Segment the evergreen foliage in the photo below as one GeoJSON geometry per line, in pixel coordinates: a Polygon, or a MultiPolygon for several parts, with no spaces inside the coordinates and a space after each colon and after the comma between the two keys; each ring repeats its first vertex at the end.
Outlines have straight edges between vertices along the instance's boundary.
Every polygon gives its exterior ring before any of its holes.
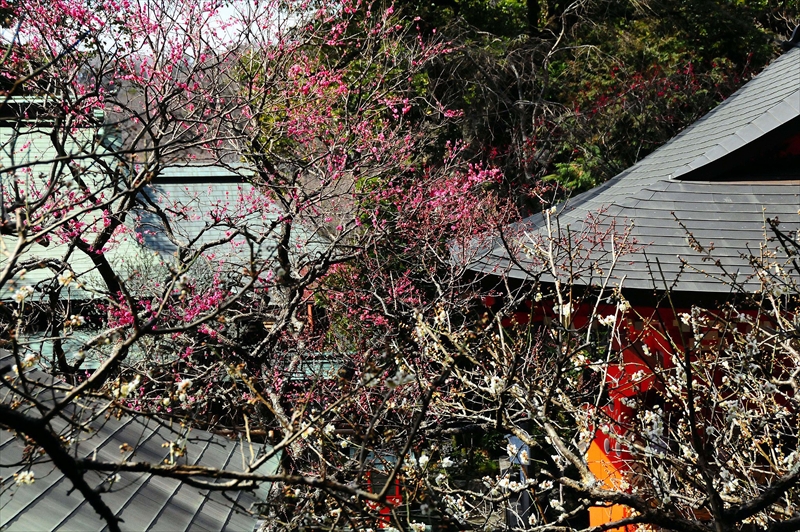
{"type": "Polygon", "coordinates": [[[643,157],[710,110],[758,72],[781,51],[778,44],[789,36],[798,19],[798,1],[646,0],[559,2],[467,0],[463,1],[403,3],[404,15],[432,35],[438,31],[453,43],[454,53],[444,56],[430,73],[439,100],[464,111],[460,130],[448,129],[447,138],[466,142],[476,158],[487,158],[504,168],[506,189],[527,211],[539,208],[542,197],[532,201],[543,181],[560,184],[564,193],[583,191],[606,180],[643,157]]]}

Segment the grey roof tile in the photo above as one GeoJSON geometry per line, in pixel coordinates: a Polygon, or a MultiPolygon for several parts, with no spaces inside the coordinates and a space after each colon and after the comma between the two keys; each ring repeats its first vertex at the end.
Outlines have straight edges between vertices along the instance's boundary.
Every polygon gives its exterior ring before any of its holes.
{"type": "MultiPolygon", "coordinates": [[[[168,214],[173,237],[169,237],[163,221],[156,215],[145,210],[137,211],[136,231],[141,237],[146,247],[159,253],[163,259],[168,259],[181,247],[198,249],[201,245],[216,241],[228,235],[232,231],[246,226],[251,233],[267,237],[258,249],[256,260],[273,261],[278,236],[280,209],[254,186],[240,179],[226,168],[183,166],[166,168],[160,180],[149,185],[144,194],[168,214]]],[[[239,271],[242,265],[250,263],[249,248],[243,245],[245,238],[239,236],[215,250],[215,260],[229,264],[229,268],[239,271]]],[[[297,223],[293,228],[292,258],[300,261],[326,244],[297,223]]]]}
{"type": "MultiPolygon", "coordinates": [[[[684,260],[693,267],[683,272],[677,289],[711,292],[727,291],[727,287],[712,275],[713,264],[703,260],[688,245],[686,229],[704,245],[714,242],[715,252],[729,271],[741,271],[743,276],[753,273],[741,254],[764,244],[775,249],[775,243],[766,243],[765,218],[778,216],[787,228],[800,227],[800,168],[787,182],[786,175],[772,174],[765,170],[749,181],[724,181],[726,174],[719,175],[714,166],[717,161],[729,157],[752,141],[790,123],[800,133],[800,48],[794,48],[777,59],[761,73],[715,109],[660,148],[603,185],[571,199],[557,208],[560,227],[571,226],[574,236],[590,229],[583,223],[588,214],[604,210],[597,218],[602,229],[612,223],[623,228],[633,221],[632,237],[644,248],[618,266],[620,272],[625,272],[627,287],[652,287],[645,260],[658,258],[663,271],[678,274],[684,260]]],[[[508,257],[509,252],[496,241],[492,246],[482,246],[482,256],[471,266],[476,270],[519,278],[526,278],[531,260],[522,254],[518,256],[522,269],[508,257]]],[[[535,215],[507,229],[509,234],[524,227],[527,234],[514,236],[518,245],[530,238],[541,238],[544,233],[542,215],[535,215]]]]}
{"type": "MultiPolygon", "coordinates": [[[[121,525],[122,529],[131,531],[214,530],[253,530],[255,517],[236,511],[217,493],[210,500],[206,491],[181,484],[176,480],[136,473],[121,473],[121,480],[110,486],[107,474],[91,473],[86,476],[91,485],[101,485],[109,491],[103,495],[104,501],[125,520],[121,525]]],[[[105,530],[105,523],[72,487],[71,483],[43,457],[39,457],[31,467],[37,480],[31,485],[14,486],[13,474],[28,469],[29,465],[19,464],[23,444],[8,432],[0,431],[0,477],[10,489],[0,491],[0,528],[12,531],[47,530],[72,531],[105,530]]],[[[119,447],[123,443],[138,446],[132,460],[146,460],[158,463],[169,455],[161,444],[175,438],[175,432],[153,420],[132,419],[128,418],[91,421],[84,417],[95,430],[77,449],[78,455],[87,456],[96,452],[99,460],[117,461],[122,458],[119,447]]],[[[241,444],[200,430],[192,430],[185,463],[241,469],[241,444]]],[[[237,491],[233,496],[246,508],[261,501],[269,488],[265,487],[256,493],[237,491]]],[[[258,470],[265,473],[275,472],[278,459],[272,459],[258,470]]],[[[6,391],[0,391],[0,401],[14,400],[6,391]]],[[[91,416],[91,402],[88,410],[76,411],[77,415],[91,416]]],[[[49,381],[48,377],[35,370],[30,375],[49,381]]],[[[8,354],[0,351],[0,359],[7,359],[8,354]]],[[[51,394],[39,394],[41,400],[51,394]]],[[[56,429],[64,428],[62,422],[56,429]]],[[[267,449],[258,448],[257,453],[267,449]]]]}

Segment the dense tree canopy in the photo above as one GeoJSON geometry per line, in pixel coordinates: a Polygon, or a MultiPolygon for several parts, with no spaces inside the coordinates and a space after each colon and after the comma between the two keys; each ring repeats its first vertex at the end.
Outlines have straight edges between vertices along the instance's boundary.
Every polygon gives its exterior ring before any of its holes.
{"type": "MultiPolygon", "coordinates": [[[[423,31],[443,33],[454,45],[454,53],[444,57],[432,77],[437,80],[434,91],[441,100],[465,112],[460,130],[449,134],[466,141],[478,157],[490,157],[503,168],[509,191],[529,190],[543,179],[557,182],[570,190],[583,190],[610,178],[660,145],[719,103],[757,72],[779,51],[778,43],[788,37],[797,21],[798,5],[794,2],[750,2],[657,0],[640,2],[588,0],[577,2],[441,2],[404,4],[406,17],[419,16],[423,31]]],[[[534,209],[537,203],[527,203],[520,197],[520,204],[534,209]]]]}

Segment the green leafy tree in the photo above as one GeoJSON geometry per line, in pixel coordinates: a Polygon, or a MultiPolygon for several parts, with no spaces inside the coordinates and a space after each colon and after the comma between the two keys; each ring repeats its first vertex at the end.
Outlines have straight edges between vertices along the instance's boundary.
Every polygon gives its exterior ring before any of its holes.
{"type": "Polygon", "coordinates": [[[504,169],[503,189],[525,209],[532,210],[559,197],[542,193],[541,182],[560,185],[567,193],[581,191],[601,183],[649,153],[731,94],[780,51],[778,43],[788,37],[798,17],[797,1],[726,2],[718,0],[660,0],[613,2],[604,0],[585,0],[578,2],[490,1],[401,2],[403,16],[416,21],[424,35],[444,35],[452,44],[453,52],[432,63],[427,70],[430,89],[441,103],[464,111],[460,124],[437,131],[445,140],[465,142],[475,159],[490,160],[504,169]]]}

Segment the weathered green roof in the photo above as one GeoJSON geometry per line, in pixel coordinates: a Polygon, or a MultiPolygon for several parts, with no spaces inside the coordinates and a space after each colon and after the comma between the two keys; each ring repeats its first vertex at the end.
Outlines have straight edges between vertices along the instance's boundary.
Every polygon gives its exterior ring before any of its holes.
{"type": "MultiPolygon", "coordinates": [[[[8,206],[11,191],[16,184],[25,197],[31,197],[42,191],[52,176],[70,179],[70,172],[64,167],[65,163],[80,167],[80,174],[89,186],[102,182],[102,171],[92,157],[104,156],[103,148],[99,145],[94,129],[79,129],[62,141],[67,158],[59,158],[46,128],[35,123],[18,122],[17,128],[0,127],[0,182],[7,197],[3,199],[8,206]]],[[[101,287],[101,280],[89,255],[76,249],[71,252],[69,246],[52,237],[46,242],[28,244],[18,261],[18,265],[28,265],[26,273],[17,276],[0,289],[0,299],[9,299],[21,286],[35,286],[49,280],[55,281],[56,274],[52,269],[60,269],[59,264],[66,258],[75,275],[76,281],[67,287],[64,296],[76,300],[91,299],[93,290],[101,287]]],[[[108,254],[112,263],[119,265],[138,260],[144,256],[144,251],[136,240],[135,234],[130,232],[116,237],[108,254]]],[[[8,264],[8,257],[18,244],[18,238],[13,235],[3,235],[0,239],[0,270],[8,264]]],[[[102,213],[95,209],[80,217],[80,221],[89,226],[102,227],[102,213]]]]}

